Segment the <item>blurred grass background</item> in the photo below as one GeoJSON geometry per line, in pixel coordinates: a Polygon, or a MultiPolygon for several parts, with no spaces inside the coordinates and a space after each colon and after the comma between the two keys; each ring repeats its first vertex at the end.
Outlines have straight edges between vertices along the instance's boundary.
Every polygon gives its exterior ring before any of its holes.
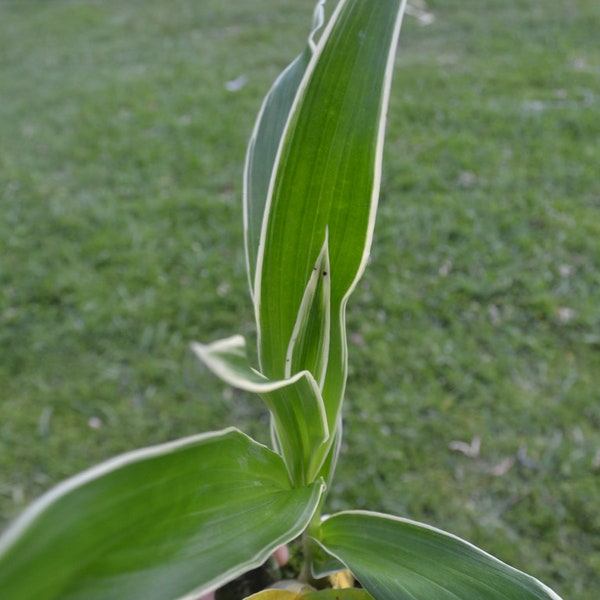
{"type": "MultiPolygon", "coordinates": [[[[350,365],[345,441],[330,501],[331,509],[355,507],[389,511],[444,527],[547,582],[569,600],[595,600],[600,586],[600,156],[600,6],[596,0],[536,2],[532,0],[433,0],[411,5],[426,12],[405,17],[391,101],[381,203],[371,264],[349,307],[350,365]]],[[[187,344],[254,330],[242,252],[241,177],[245,146],[263,95],[279,72],[302,49],[314,4],[313,0],[201,0],[1,0],[0,5],[0,511],[0,526],[55,482],[116,453],[233,423],[266,441],[267,417],[257,400],[223,386],[196,363],[187,344]],[[226,83],[238,80],[242,88],[230,92],[226,83]]]]}

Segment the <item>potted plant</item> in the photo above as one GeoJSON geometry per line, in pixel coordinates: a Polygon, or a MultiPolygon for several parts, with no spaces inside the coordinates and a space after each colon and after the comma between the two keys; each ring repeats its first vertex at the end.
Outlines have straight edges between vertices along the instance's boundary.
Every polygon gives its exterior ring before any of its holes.
{"type": "Polygon", "coordinates": [[[294,581],[251,595],[252,600],[305,598],[351,600],[559,599],[552,590],[454,535],[409,519],[365,511],[350,511],[324,516],[326,493],[331,484],[342,437],[342,408],[347,373],[346,304],[367,263],[373,231],[379,188],[386,111],[404,0],[340,0],[326,20],[324,0],[316,5],[313,26],[304,52],[280,75],[263,103],[249,146],[245,170],[244,219],[247,266],[257,325],[257,363],[249,360],[245,341],[240,335],[210,344],[193,344],[193,350],[211,370],[231,385],[260,395],[271,412],[272,449],[264,446],[232,427],[117,456],[62,483],[33,503],[0,537],[0,589],[7,600],[27,600],[120,598],[152,600],[199,598],[263,564],[276,549],[299,539],[302,562],[294,581]],[[348,570],[363,588],[351,588],[351,578],[334,590],[318,588],[328,584],[327,576],[348,570]]]}

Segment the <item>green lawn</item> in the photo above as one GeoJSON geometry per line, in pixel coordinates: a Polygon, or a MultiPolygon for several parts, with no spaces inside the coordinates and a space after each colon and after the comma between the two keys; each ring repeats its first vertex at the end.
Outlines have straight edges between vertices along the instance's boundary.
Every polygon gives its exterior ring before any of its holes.
{"type": "MultiPolygon", "coordinates": [[[[436,18],[427,26],[413,16],[405,17],[389,115],[382,195],[371,264],[349,307],[350,369],[344,446],[329,506],[384,510],[430,522],[466,538],[553,586],[567,600],[596,600],[600,583],[600,158],[600,4],[595,0],[552,1],[514,0],[428,0],[426,9],[436,18]]],[[[266,441],[268,420],[258,400],[224,387],[195,362],[188,343],[254,331],[242,249],[241,178],[245,147],[261,99],[275,76],[303,48],[314,0],[128,0],[0,0],[0,526],[57,481],[118,452],[233,423],[266,441]],[[242,76],[248,81],[236,92],[225,84],[242,76]]]]}

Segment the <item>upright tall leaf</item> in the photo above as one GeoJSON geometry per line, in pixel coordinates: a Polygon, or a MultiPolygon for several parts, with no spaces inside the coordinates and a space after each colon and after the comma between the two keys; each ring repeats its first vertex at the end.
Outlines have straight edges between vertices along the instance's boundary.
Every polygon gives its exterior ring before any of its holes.
{"type": "Polygon", "coordinates": [[[346,378],[345,302],[364,268],[370,247],[379,188],[384,124],[397,37],[405,0],[341,0],[320,39],[296,95],[278,152],[267,198],[258,252],[255,285],[260,360],[263,373],[271,379],[282,379],[286,371],[285,360],[307,284],[328,232],[331,290],[331,326],[328,365],[323,391],[330,428],[336,423],[346,378]]]}
{"type": "Polygon", "coordinates": [[[254,299],[254,283],[261,230],[264,217],[264,211],[275,160],[285,125],[289,117],[290,110],[315,48],[315,37],[323,25],[325,0],[320,0],[314,11],[312,29],[305,49],[284,71],[277,79],[266,97],[260,110],[248,148],[244,173],[244,227],[247,268],[249,278],[251,294],[254,299]]]}

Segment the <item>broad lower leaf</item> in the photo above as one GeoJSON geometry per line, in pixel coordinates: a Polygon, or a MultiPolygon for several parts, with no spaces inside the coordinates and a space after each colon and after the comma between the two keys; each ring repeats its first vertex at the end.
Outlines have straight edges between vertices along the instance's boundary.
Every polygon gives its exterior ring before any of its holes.
{"type": "Polygon", "coordinates": [[[324,407],[319,388],[313,376],[307,371],[296,373],[292,378],[279,381],[270,381],[250,366],[246,352],[245,339],[241,336],[234,336],[208,345],[194,343],[192,347],[197,356],[216,374],[226,382],[240,389],[258,394],[262,397],[272,413],[279,449],[283,455],[293,481],[299,484],[314,480],[325,459],[328,447],[329,433],[324,407]]]}
{"type": "Polygon", "coordinates": [[[323,25],[324,17],[323,6],[326,0],[319,0],[314,12],[312,30],[305,49],[278,78],[264,100],[248,147],[244,175],[244,225],[247,267],[252,297],[254,297],[254,283],[260,236],[269,187],[276,156],[285,125],[300,83],[305,73],[315,48],[315,37],[323,25]]]}
{"type": "Polygon", "coordinates": [[[336,514],[326,519],[321,526],[319,542],[325,550],[345,564],[376,600],[536,600],[560,600],[559,596],[535,579],[509,566],[462,539],[432,527],[404,519],[373,513],[355,511],[336,514]]]}
{"type": "Polygon", "coordinates": [[[282,379],[286,371],[285,360],[307,284],[327,236],[329,252],[331,287],[331,327],[328,366],[323,392],[330,428],[336,423],[346,378],[346,346],[344,322],[345,303],[364,268],[370,248],[379,189],[384,126],[394,56],[404,0],[341,0],[321,36],[297,91],[278,151],[268,192],[259,245],[254,292],[259,335],[259,350],[262,372],[271,379],[282,379]]]}
{"type": "Polygon", "coordinates": [[[317,506],[323,486],[318,482],[309,487],[292,489],[284,463],[279,456],[235,429],[228,429],[128,453],[99,465],[61,484],[35,502],[0,538],[0,597],[12,600],[103,600],[124,597],[128,600],[166,600],[178,598],[195,598],[265,561],[276,548],[294,538],[305,528],[317,506]]]}

